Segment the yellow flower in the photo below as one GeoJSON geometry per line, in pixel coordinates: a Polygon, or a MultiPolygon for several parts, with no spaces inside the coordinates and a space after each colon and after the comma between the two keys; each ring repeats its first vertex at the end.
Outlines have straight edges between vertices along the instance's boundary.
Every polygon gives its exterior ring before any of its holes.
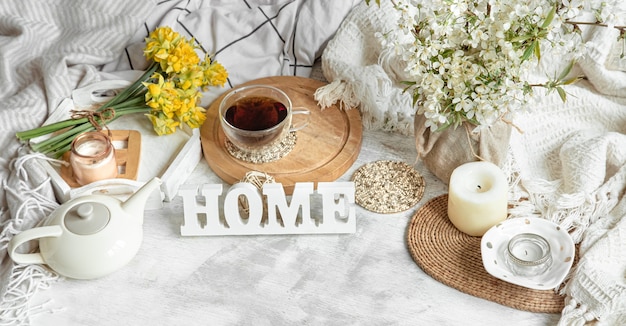
{"type": "Polygon", "coordinates": [[[207,55],[202,63],[196,52],[195,39],[188,40],[178,34],[168,27],[159,27],[149,35],[146,41],[145,56],[159,64],[160,69],[152,77],[151,82],[143,83],[147,88],[145,99],[146,103],[152,110],[148,116],[152,122],[155,130],[159,135],[173,133],[175,129],[183,123],[192,128],[198,128],[206,119],[206,110],[199,106],[201,94],[198,89],[206,90],[210,86],[223,86],[228,78],[228,73],[222,65],[207,55]]]}
{"type": "Polygon", "coordinates": [[[144,54],[148,60],[152,60],[156,62],[160,62],[168,57],[170,49],[178,43],[180,39],[180,35],[172,30],[170,27],[164,26],[165,27],[160,27],[151,32],[146,40],[146,45],[144,49],[144,54]]]}
{"type": "Polygon", "coordinates": [[[206,119],[206,111],[203,107],[196,106],[191,112],[190,118],[187,122],[188,125],[192,128],[198,128],[203,124],[206,119]]]}
{"type": "Polygon", "coordinates": [[[180,123],[177,121],[155,112],[150,113],[145,115],[150,119],[151,123],[152,121],[154,131],[160,136],[174,133],[176,130],[176,128],[180,123]]]}
{"type": "MultiPolygon", "coordinates": [[[[148,61],[152,61],[146,71],[128,87],[97,109],[97,113],[101,114],[113,109],[115,113],[111,121],[127,114],[143,113],[149,118],[157,135],[173,134],[182,123],[192,128],[199,128],[206,119],[206,110],[199,106],[201,94],[200,89],[205,90],[209,86],[223,86],[229,76],[223,66],[207,56],[202,63],[196,52],[195,39],[187,40],[168,26],[156,28],[146,39],[144,54],[148,61]]],[[[59,131],[59,134],[45,141],[30,144],[33,150],[58,158],[68,151],[72,140],[79,132],[96,129],[86,118],[71,118],[60,122],[16,133],[17,138],[24,141],[59,131]]]]}
{"type": "Polygon", "coordinates": [[[152,98],[159,97],[161,93],[161,89],[160,85],[156,84],[151,84],[145,83],[148,89],[148,93],[145,95],[152,97],[152,98]]]}
{"type": "Polygon", "coordinates": [[[178,104],[177,115],[180,121],[188,124],[191,117],[191,112],[193,112],[200,101],[202,94],[194,89],[183,91],[179,91],[179,98],[177,104],[178,104]]]}
{"type": "Polygon", "coordinates": [[[172,98],[175,98],[176,89],[171,81],[166,81],[164,77],[159,73],[152,74],[152,80],[156,79],[156,83],[149,83],[145,82],[143,83],[147,88],[145,99],[147,105],[154,110],[163,112],[167,115],[171,117],[172,98]]]}
{"type": "Polygon", "coordinates": [[[144,54],[148,60],[152,60],[160,64],[161,69],[168,74],[179,73],[196,65],[201,61],[195,51],[195,39],[187,40],[178,33],[174,31],[168,26],[158,28],[150,34],[146,41],[146,46],[144,50],[144,54]]]}
{"type": "Polygon", "coordinates": [[[178,74],[177,86],[184,90],[192,89],[196,89],[202,86],[204,76],[200,66],[196,65],[192,67],[192,68],[178,74]]]}
{"type": "MultiPolygon", "coordinates": [[[[188,69],[192,69],[192,67],[197,65],[200,61],[198,56],[195,51],[195,47],[190,43],[183,41],[179,41],[175,46],[170,52],[168,58],[162,62],[162,68],[165,72],[169,74],[174,73],[178,73],[183,72],[188,69]]],[[[189,42],[194,42],[193,39],[189,42]]]]}
{"type": "Polygon", "coordinates": [[[226,69],[219,63],[206,54],[202,63],[196,52],[195,39],[187,40],[168,26],[158,28],[150,34],[146,41],[145,56],[159,65],[160,70],[153,74],[150,81],[144,83],[147,89],[145,99],[147,106],[152,109],[148,116],[153,123],[155,131],[160,135],[173,133],[177,127],[184,123],[193,128],[199,127],[206,119],[206,110],[199,106],[201,94],[198,89],[206,90],[210,86],[222,86],[226,83],[228,76],[226,69]]]}
{"type": "Polygon", "coordinates": [[[210,86],[223,86],[227,80],[228,74],[225,68],[218,62],[213,60],[207,56],[202,64],[203,72],[203,81],[202,86],[205,90],[210,86]]]}

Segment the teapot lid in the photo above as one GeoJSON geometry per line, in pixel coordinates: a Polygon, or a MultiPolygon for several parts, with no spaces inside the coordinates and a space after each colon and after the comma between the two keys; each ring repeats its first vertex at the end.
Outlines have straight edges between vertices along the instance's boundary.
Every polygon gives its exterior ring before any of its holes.
{"type": "Polygon", "coordinates": [[[106,205],[95,202],[86,202],[75,206],[70,209],[65,216],[64,220],[65,226],[70,232],[80,235],[89,235],[94,234],[102,230],[108,223],[110,219],[110,212],[106,205]]]}

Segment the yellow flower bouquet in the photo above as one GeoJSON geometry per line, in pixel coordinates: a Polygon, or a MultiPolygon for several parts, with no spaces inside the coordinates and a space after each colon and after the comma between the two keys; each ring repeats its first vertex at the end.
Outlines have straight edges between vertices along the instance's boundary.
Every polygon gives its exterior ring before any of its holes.
{"type": "Polygon", "coordinates": [[[73,139],[81,133],[101,128],[101,126],[122,116],[133,113],[144,113],[151,122],[154,130],[159,135],[172,134],[184,124],[192,128],[199,128],[206,119],[206,110],[200,106],[201,92],[211,86],[223,86],[228,76],[226,69],[208,55],[201,61],[195,50],[194,39],[187,39],[165,25],[154,30],[146,39],[144,54],[151,64],[139,79],[94,111],[73,111],[72,118],[15,134],[22,141],[27,141],[40,136],[57,133],[44,141],[29,144],[33,150],[56,158],[60,157],[70,149],[73,139]]]}

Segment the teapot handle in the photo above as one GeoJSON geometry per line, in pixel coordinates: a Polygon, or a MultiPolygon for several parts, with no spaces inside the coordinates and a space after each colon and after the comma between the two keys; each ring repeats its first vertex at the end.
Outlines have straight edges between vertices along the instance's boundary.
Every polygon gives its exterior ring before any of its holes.
{"type": "Polygon", "coordinates": [[[45,262],[42,255],[39,252],[27,254],[23,254],[15,252],[18,247],[24,243],[36,239],[46,237],[57,237],[61,235],[63,231],[59,225],[53,225],[49,226],[37,227],[29,229],[17,234],[9,241],[8,248],[8,254],[16,263],[23,264],[44,264],[45,262]]]}

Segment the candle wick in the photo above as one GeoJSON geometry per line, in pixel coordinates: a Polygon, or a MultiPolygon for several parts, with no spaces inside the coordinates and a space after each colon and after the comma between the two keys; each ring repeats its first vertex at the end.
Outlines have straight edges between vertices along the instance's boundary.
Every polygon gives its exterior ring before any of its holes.
{"type": "Polygon", "coordinates": [[[477,185],[478,190],[479,189],[482,189],[481,185],[477,185]]]}

